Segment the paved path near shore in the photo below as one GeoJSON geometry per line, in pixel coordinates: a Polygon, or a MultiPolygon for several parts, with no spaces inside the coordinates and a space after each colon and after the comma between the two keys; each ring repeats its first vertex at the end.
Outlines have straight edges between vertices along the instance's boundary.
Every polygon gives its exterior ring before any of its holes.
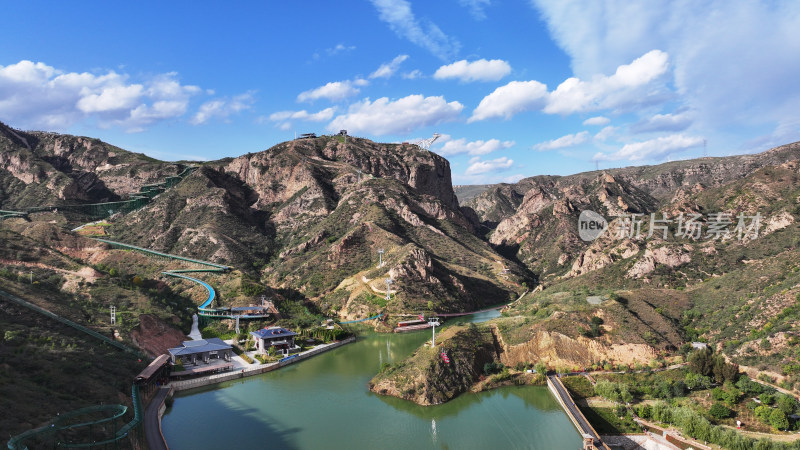
{"type": "Polygon", "coordinates": [[[189,336],[192,340],[198,340],[202,339],[202,336],[199,330],[198,323],[198,318],[197,314],[193,314],[192,319],[193,321],[191,329],[189,336]]]}
{"type": "Polygon", "coordinates": [[[161,431],[159,416],[159,410],[161,405],[170,391],[170,387],[161,387],[149,404],[145,412],[144,422],[145,430],[145,436],[149,450],[169,450],[161,431]]]}

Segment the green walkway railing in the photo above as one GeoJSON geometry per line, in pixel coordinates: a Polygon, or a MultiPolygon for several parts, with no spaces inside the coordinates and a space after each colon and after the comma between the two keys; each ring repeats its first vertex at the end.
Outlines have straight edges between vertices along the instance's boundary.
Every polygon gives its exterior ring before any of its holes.
{"type": "Polygon", "coordinates": [[[200,270],[188,269],[182,270],[182,272],[192,271],[221,272],[231,271],[232,267],[225,265],[189,258],[179,256],[165,253],[128,244],[123,243],[100,238],[92,238],[95,240],[106,243],[114,247],[125,249],[138,251],[144,253],[150,254],[155,256],[187,262],[213,267],[216,269],[198,269],[200,270]]]}
{"type": "Polygon", "coordinates": [[[216,298],[216,292],[214,288],[204,281],[182,274],[198,272],[215,273],[223,273],[232,270],[230,266],[174,255],[132,245],[100,238],[93,238],[94,240],[105,243],[117,248],[136,251],[155,256],[165,258],[212,267],[208,269],[199,268],[195,269],[182,269],[170,270],[161,272],[163,275],[188,280],[201,286],[207,291],[208,295],[198,308],[198,315],[203,317],[221,319],[260,319],[268,317],[270,314],[233,314],[228,308],[216,308],[210,307],[216,298]]]}
{"type": "Polygon", "coordinates": [[[149,203],[155,196],[174,186],[187,176],[196,170],[198,166],[188,166],[180,174],[166,177],[163,182],[144,185],[140,187],[139,192],[130,195],[130,199],[121,201],[72,205],[56,205],[24,208],[20,211],[0,211],[0,219],[11,217],[23,217],[31,213],[53,211],[59,210],[83,214],[96,219],[104,218],[118,212],[127,213],[143,207],[149,203]]]}
{"type": "Polygon", "coordinates": [[[61,414],[41,427],[27,431],[11,438],[8,442],[7,446],[9,450],[27,450],[29,444],[43,444],[53,448],[88,448],[113,445],[117,449],[120,441],[128,436],[131,431],[141,426],[143,419],[143,407],[139,393],[139,386],[133,383],[131,391],[134,410],[134,418],[117,430],[116,427],[117,421],[122,419],[129,407],[123,405],[100,405],[83,408],[61,414]],[[88,439],[92,442],[61,442],[65,432],[84,431],[88,428],[88,439]],[[96,440],[93,435],[94,427],[110,423],[114,432],[105,439],[96,440]],[[94,414],[108,412],[110,416],[91,421],[74,424],[69,423],[74,419],[89,414],[94,414]]]}
{"type": "Polygon", "coordinates": [[[0,290],[0,295],[10,301],[44,315],[50,318],[91,336],[121,350],[141,356],[141,352],[112,339],[97,332],[58,315],[4,291],[0,290]]]}
{"type": "MultiPolygon", "coordinates": [[[[56,442],[60,433],[64,431],[87,427],[91,430],[94,426],[113,421],[116,427],[116,421],[124,415],[128,408],[123,405],[102,405],[83,408],[62,414],[42,427],[25,432],[12,438],[8,443],[8,449],[13,450],[20,450],[27,449],[27,442],[49,440],[53,442],[53,447],[80,448],[103,446],[113,444],[126,437],[130,430],[140,425],[142,421],[142,406],[138,386],[134,384],[132,388],[132,399],[134,407],[134,418],[116,432],[114,436],[105,440],[82,443],[76,443],[56,442]],[[76,424],[69,424],[70,419],[91,413],[104,412],[106,411],[113,413],[110,417],[76,424]]],[[[88,328],[6,292],[0,290],[0,296],[14,303],[34,311],[93,337],[118,349],[140,356],[143,355],[138,351],[88,328]]]]}

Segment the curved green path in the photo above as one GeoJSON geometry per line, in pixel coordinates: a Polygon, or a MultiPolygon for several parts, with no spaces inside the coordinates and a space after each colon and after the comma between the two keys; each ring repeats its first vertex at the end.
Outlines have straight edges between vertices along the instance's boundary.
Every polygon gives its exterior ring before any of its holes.
{"type": "Polygon", "coordinates": [[[129,407],[122,405],[100,405],[83,408],[61,414],[46,424],[38,428],[27,431],[11,438],[8,442],[7,446],[9,450],[27,450],[29,443],[39,444],[49,441],[53,448],[87,448],[114,444],[128,436],[130,431],[142,424],[142,406],[138,385],[132,384],[132,397],[134,409],[134,415],[133,419],[114,432],[112,436],[102,440],[82,443],[74,443],[60,442],[60,433],[89,429],[90,437],[93,427],[110,422],[115,429],[117,421],[122,419],[129,407]],[[108,412],[109,417],[73,424],[69,422],[74,419],[79,418],[84,415],[108,412]]]}
{"type": "Polygon", "coordinates": [[[163,275],[187,280],[200,285],[207,291],[207,297],[198,308],[198,315],[205,317],[226,319],[255,319],[268,317],[268,314],[249,314],[237,315],[232,313],[230,309],[226,308],[216,308],[210,307],[216,298],[216,293],[214,288],[206,282],[183,274],[190,273],[212,272],[213,273],[223,273],[233,270],[231,266],[224,265],[165,253],[132,245],[100,238],[93,238],[93,239],[110,245],[118,248],[136,251],[164,258],[202,265],[208,266],[212,268],[181,269],[171,270],[161,272],[163,275]]]}
{"type": "MultiPolygon", "coordinates": [[[[117,421],[127,412],[128,407],[123,405],[101,405],[84,408],[68,412],[60,415],[41,427],[33,429],[13,437],[8,442],[8,450],[22,450],[28,448],[27,443],[35,440],[39,442],[50,439],[53,443],[53,447],[76,448],[91,447],[112,444],[126,437],[132,429],[141,424],[142,420],[142,406],[137,384],[132,384],[132,398],[134,409],[134,418],[115,432],[114,436],[98,442],[72,444],[57,442],[58,437],[60,432],[92,427],[108,422],[115,426],[117,421]],[[111,416],[96,420],[73,424],[69,423],[70,419],[97,412],[109,412],[111,416]]],[[[110,338],[42,308],[4,291],[0,291],[0,295],[6,299],[78,330],[117,348],[141,356],[140,352],[110,338]]]]}
{"type": "Polygon", "coordinates": [[[118,212],[127,213],[145,206],[157,195],[176,185],[187,176],[196,170],[199,166],[189,166],[177,175],[165,177],[163,182],[147,184],[140,187],[139,192],[130,195],[129,199],[120,201],[99,203],[71,205],[56,205],[25,208],[20,211],[0,210],[0,219],[11,217],[24,217],[31,213],[60,210],[74,212],[87,215],[94,218],[104,218],[118,212]]]}

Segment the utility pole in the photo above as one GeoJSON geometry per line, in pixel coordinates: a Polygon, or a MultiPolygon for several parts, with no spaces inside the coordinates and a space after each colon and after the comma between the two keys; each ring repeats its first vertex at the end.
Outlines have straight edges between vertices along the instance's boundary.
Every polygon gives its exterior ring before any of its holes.
{"type": "Polygon", "coordinates": [[[429,318],[428,322],[432,329],[432,348],[435,347],[435,329],[438,325],[439,327],[439,322],[438,317],[434,318],[429,318]]]}
{"type": "Polygon", "coordinates": [[[390,278],[387,278],[386,281],[386,300],[390,300],[390,286],[393,282],[394,281],[390,278]]]}
{"type": "Polygon", "coordinates": [[[382,267],[383,266],[382,257],[383,253],[384,255],[384,248],[383,250],[382,248],[378,250],[379,258],[379,264],[378,268],[382,267]]]}
{"type": "Polygon", "coordinates": [[[110,307],[110,323],[111,325],[115,325],[116,323],[116,306],[112,305],[110,307]]]}

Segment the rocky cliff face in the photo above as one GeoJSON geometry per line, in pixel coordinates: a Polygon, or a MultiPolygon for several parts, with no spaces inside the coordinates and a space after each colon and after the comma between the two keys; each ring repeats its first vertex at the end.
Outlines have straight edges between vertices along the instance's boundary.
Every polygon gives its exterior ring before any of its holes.
{"type": "Polygon", "coordinates": [[[202,259],[222,262],[241,267],[251,267],[254,260],[263,259],[268,255],[272,245],[272,237],[267,229],[263,215],[251,207],[257,198],[256,194],[238,179],[209,167],[204,167],[192,174],[181,183],[158,197],[147,207],[131,213],[117,221],[107,230],[116,238],[124,242],[141,244],[145,247],[202,259]]]}
{"type": "Polygon", "coordinates": [[[606,217],[613,217],[628,214],[643,214],[655,209],[656,200],[643,191],[624,181],[620,181],[606,172],[592,178],[587,178],[580,183],[574,184],[563,178],[549,177],[530,178],[525,185],[525,193],[514,213],[500,221],[488,237],[491,243],[514,254],[534,272],[546,275],[563,274],[575,260],[579,253],[588,247],[588,243],[581,240],[578,234],[578,217],[583,210],[592,210],[606,217]]]}
{"type": "Polygon", "coordinates": [[[211,163],[159,197],[152,204],[121,219],[110,231],[124,239],[167,251],[227,263],[250,270],[257,268],[265,284],[294,291],[348,317],[383,310],[404,310],[429,306],[430,301],[439,311],[461,311],[512,298],[531,275],[516,264],[506,260],[472,232],[474,227],[459,209],[450,182],[449,164],[437,155],[409,146],[382,144],[350,137],[346,144],[333,136],[282,143],[266,151],[211,163]],[[383,281],[389,276],[394,281],[392,299],[384,305],[374,298],[386,295],[383,281]],[[384,249],[384,266],[377,267],[377,250],[384,249]]]}
{"type": "Polygon", "coordinates": [[[413,145],[379,144],[365,139],[349,138],[347,143],[334,138],[318,138],[298,140],[283,143],[263,152],[241,156],[225,164],[225,172],[233,172],[259,194],[259,205],[264,206],[276,202],[284,202],[303,189],[321,192],[331,188],[340,194],[343,186],[371,178],[392,178],[410,187],[420,194],[435,197],[450,209],[457,210],[458,206],[451,183],[449,161],[433,153],[424,151],[413,145]]]}
{"type": "Polygon", "coordinates": [[[143,155],[128,152],[95,139],[41,132],[22,132],[0,123],[0,207],[10,209],[26,207],[115,201],[128,194],[137,191],[141,185],[162,180],[165,176],[178,174],[179,165],[158,162],[143,155]]]}
{"type": "MultiPolygon", "coordinates": [[[[641,243],[629,242],[621,249],[618,242],[582,242],[577,236],[578,216],[584,210],[592,210],[612,221],[617,217],[640,213],[645,220],[653,213],[674,218],[680,215],[704,213],[701,205],[709,195],[719,195],[718,189],[743,179],[765,167],[795,164],[800,155],[800,143],[794,143],[759,154],[680,161],[653,166],[633,167],[559,177],[540,176],[524,179],[517,183],[494,185],[464,204],[476,212],[491,243],[516,257],[534,272],[542,275],[570,277],[605,267],[613,261],[634,256],[634,250],[642,247],[641,243]]],[[[766,207],[777,195],[769,187],[756,185],[753,189],[763,201],[759,204],[751,197],[737,196],[739,204],[731,203],[720,209],[735,214],[766,207]]],[[[632,278],[653,271],[661,259],[672,261],[671,257],[648,254],[633,268],[629,268],[632,278]]],[[[770,219],[772,223],[788,226],[791,220],[783,216],[770,219]]],[[[619,221],[610,226],[615,229],[619,221]]]]}

